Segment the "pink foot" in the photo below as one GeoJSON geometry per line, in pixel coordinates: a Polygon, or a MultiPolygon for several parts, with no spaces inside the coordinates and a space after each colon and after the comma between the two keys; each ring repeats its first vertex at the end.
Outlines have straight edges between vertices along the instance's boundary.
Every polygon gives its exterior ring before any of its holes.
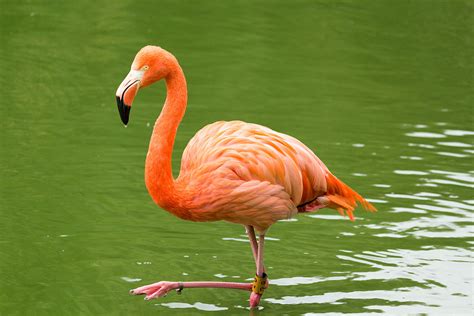
{"type": "Polygon", "coordinates": [[[252,292],[250,296],[250,308],[254,308],[258,306],[260,301],[261,296],[262,296],[261,294],[257,294],[253,292],[252,292]]]}
{"type": "MultiPolygon", "coordinates": [[[[257,289],[257,293],[253,291],[254,288],[252,288],[252,290],[249,300],[250,302],[250,307],[251,309],[255,308],[259,305],[260,301],[265,289],[267,289],[269,285],[269,281],[266,274],[264,272],[265,282],[263,287],[260,292],[257,289]]],[[[255,285],[255,280],[254,283],[255,285]]]]}
{"type": "Polygon", "coordinates": [[[130,294],[136,295],[140,295],[145,294],[145,300],[150,300],[156,298],[165,296],[168,292],[174,289],[178,289],[180,287],[179,286],[178,282],[174,282],[162,281],[160,282],[159,282],[137,288],[130,291],[130,294]]]}

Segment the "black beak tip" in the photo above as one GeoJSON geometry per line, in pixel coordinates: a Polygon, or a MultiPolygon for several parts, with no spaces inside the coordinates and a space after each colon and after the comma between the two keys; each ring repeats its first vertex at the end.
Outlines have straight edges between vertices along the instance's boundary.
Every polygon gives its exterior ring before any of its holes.
{"type": "Polygon", "coordinates": [[[123,101],[120,97],[116,96],[116,99],[119,112],[122,122],[126,125],[128,124],[130,111],[131,110],[131,106],[129,106],[123,103],[123,101]]]}

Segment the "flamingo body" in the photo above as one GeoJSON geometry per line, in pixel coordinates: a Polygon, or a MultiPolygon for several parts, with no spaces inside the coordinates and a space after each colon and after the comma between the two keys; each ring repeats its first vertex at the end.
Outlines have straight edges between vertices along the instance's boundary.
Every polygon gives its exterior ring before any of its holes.
{"type": "Polygon", "coordinates": [[[183,154],[180,174],[176,182],[185,185],[198,193],[189,205],[193,220],[223,220],[256,227],[258,231],[264,231],[278,220],[290,218],[298,212],[297,206],[324,194],[326,190],[325,174],[328,172],[326,166],[303,144],[294,138],[274,131],[264,126],[237,121],[213,123],[200,130],[190,141],[183,154]]]}
{"type": "Polygon", "coordinates": [[[176,185],[188,193],[180,199],[179,207],[168,207],[164,202],[163,207],[180,218],[196,221],[213,221],[222,220],[255,227],[260,232],[265,231],[276,221],[290,218],[300,211],[308,211],[330,205],[324,199],[328,190],[328,184],[333,189],[337,184],[348,191],[332,199],[340,200],[336,207],[342,207],[352,219],[352,211],[355,206],[354,196],[370,208],[370,204],[333,176],[321,160],[308,148],[295,138],[272,130],[261,125],[235,121],[226,122],[220,121],[204,127],[189,142],[182,156],[180,175],[176,180],[176,185]]]}

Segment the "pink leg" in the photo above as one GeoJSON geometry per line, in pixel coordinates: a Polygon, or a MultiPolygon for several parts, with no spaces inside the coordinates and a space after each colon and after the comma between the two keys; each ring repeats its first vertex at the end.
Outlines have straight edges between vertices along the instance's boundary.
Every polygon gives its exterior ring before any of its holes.
{"type": "MultiPolygon", "coordinates": [[[[245,226],[248,237],[251,245],[252,251],[256,266],[257,268],[258,263],[258,259],[257,255],[258,249],[258,245],[255,233],[254,227],[252,226],[245,226]]],[[[266,272],[265,269],[264,265],[263,268],[263,272],[266,272]]],[[[268,284],[268,279],[267,281],[267,286],[268,284]]]]}
{"type": "Polygon", "coordinates": [[[136,295],[146,294],[145,300],[149,300],[151,299],[165,296],[168,292],[172,290],[177,290],[179,294],[184,288],[224,288],[237,289],[251,291],[252,287],[252,283],[223,282],[174,282],[162,281],[137,288],[130,291],[131,294],[136,295]]]}
{"type": "MultiPolygon", "coordinates": [[[[259,240],[257,254],[257,275],[261,277],[265,276],[264,275],[263,253],[264,245],[264,234],[260,234],[259,236],[259,240]]],[[[250,296],[250,307],[253,308],[257,306],[258,306],[262,294],[258,294],[254,292],[252,292],[250,296]]]]}
{"type": "MultiPolygon", "coordinates": [[[[130,291],[131,294],[136,295],[140,295],[145,294],[145,300],[150,300],[154,298],[163,297],[172,290],[177,290],[178,294],[185,288],[225,288],[252,291],[252,283],[222,282],[176,282],[163,281],[136,288],[130,291]]],[[[257,269],[257,274],[262,277],[264,273],[263,256],[263,248],[264,236],[263,234],[259,236],[259,244],[257,244],[254,228],[251,226],[246,226],[247,231],[251,245],[257,269]]],[[[251,293],[250,302],[251,307],[256,307],[260,300],[261,294],[251,293]]]]}
{"type": "Polygon", "coordinates": [[[254,228],[252,227],[254,226],[245,226],[246,230],[250,243],[256,266],[257,264],[257,252],[258,246],[254,228]]]}

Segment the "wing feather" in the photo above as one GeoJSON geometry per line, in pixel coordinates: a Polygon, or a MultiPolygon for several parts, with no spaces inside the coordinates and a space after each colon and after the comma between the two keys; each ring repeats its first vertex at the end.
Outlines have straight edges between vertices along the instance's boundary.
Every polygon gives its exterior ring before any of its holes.
{"type": "Polygon", "coordinates": [[[241,180],[245,181],[258,180],[283,187],[284,191],[288,194],[295,205],[301,204],[313,199],[326,191],[326,183],[325,176],[327,172],[327,168],[316,156],[313,152],[298,140],[290,136],[276,132],[266,127],[254,124],[237,121],[224,122],[220,121],[209,125],[200,130],[189,142],[183,154],[180,177],[185,177],[209,164],[218,168],[224,164],[241,180]]]}

